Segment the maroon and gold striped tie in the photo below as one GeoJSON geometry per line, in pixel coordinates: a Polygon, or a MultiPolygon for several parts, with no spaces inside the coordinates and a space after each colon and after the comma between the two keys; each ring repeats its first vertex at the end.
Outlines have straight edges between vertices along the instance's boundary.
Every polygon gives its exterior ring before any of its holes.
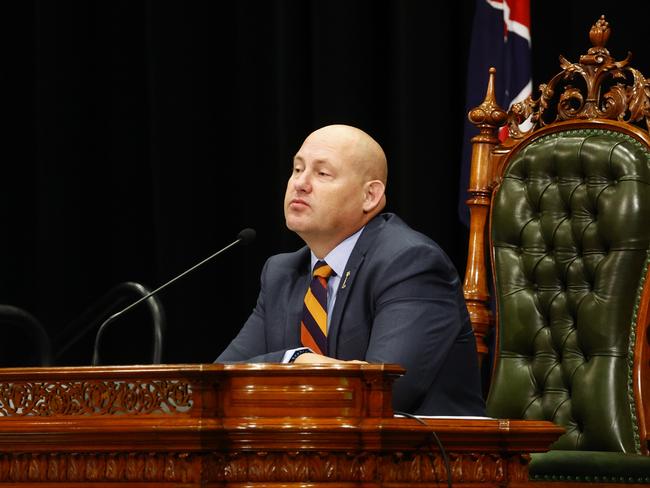
{"type": "Polygon", "coordinates": [[[301,322],[301,342],[303,346],[308,347],[314,352],[323,355],[328,355],[327,340],[327,280],[333,273],[332,268],[323,261],[318,261],[314,267],[312,280],[304,299],[303,318],[301,322]]]}

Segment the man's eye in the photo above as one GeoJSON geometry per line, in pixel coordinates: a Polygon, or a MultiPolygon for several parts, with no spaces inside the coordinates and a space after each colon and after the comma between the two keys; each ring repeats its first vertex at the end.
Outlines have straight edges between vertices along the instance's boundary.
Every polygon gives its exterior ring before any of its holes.
{"type": "Polygon", "coordinates": [[[319,176],[329,176],[329,173],[328,173],[324,171],[319,171],[319,176]]]}

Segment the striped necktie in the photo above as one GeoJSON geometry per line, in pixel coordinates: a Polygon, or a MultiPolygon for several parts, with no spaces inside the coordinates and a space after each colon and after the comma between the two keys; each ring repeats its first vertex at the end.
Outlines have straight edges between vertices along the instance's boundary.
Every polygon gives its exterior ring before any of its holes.
{"type": "Polygon", "coordinates": [[[304,299],[303,318],[301,322],[301,342],[303,346],[308,347],[314,352],[323,355],[328,355],[327,340],[327,280],[333,273],[332,268],[323,261],[319,261],[315,264],[312,276],[312,280],[304,299]]]}

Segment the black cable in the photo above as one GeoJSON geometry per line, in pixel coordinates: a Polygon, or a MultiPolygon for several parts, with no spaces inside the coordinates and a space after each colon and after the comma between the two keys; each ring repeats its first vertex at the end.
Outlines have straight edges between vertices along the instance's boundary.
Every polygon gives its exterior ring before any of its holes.
{"type": "MultiPolygon", "coordinates": [[[[452,488],[452,475],[449,460],[446,451],[443,446],[440,440],[435,431],[431,430],[431,434],[433,437],[442,455],[447,474],[447,484],[448,488],[452,488]]],[[[409,418],[414,419],[423,425],[430,426],[420,418],[412,414],[404,412],[398,411],[394,411],[394,414],[403,416],[409,418]]]]}

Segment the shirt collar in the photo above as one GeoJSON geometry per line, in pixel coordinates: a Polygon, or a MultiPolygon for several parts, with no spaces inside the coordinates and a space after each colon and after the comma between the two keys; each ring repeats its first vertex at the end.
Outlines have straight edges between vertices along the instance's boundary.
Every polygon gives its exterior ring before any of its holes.
{"type": "MultiPolygon", "coordinates": [[[[333,270],[339,277],[343,276],[347,262],[358,239],[365,226],[364,226],[339,244],[331,251],[323,259],[333,270]]],[[[311,251],[311,269],[312,271],[318,259],[311,251]]]]}

